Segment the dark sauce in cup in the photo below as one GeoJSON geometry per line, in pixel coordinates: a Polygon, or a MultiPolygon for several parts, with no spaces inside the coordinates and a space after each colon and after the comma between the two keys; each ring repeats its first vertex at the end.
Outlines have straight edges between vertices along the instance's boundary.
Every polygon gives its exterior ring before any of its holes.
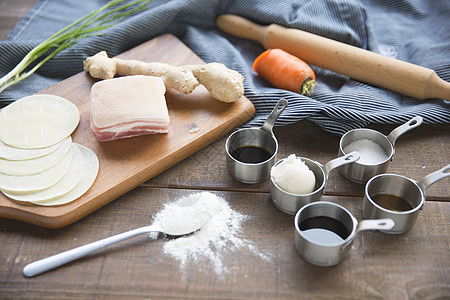
{"type": "Polygon", "coordinates": [[[397,211],[399,212],[412,210],[414,208],[409,201],[402,197],[390,194],[377,194],[372,196],[371,195],[372,200],[380,206],[386,209],[393,211],[397,211]]]}
{"type": "Polygon", "coordinates": [[[264,162],[268,160],[273,156],[270,152],[265,149],[257,146],[244,146],[236,149],[232,152],[230,153],[232,157],[241,162],[246,163],[259,163],[264,162]]]}
{"type": "Polygon", "coordinates": [[[307,238],[316,243],[323,244],[327,245],[332,244],[342,243],[350,234],[346,226],[341,222],[335,219],[329,217],[319,216],[306,219],[299,224],[300,229],[307,238]]]}

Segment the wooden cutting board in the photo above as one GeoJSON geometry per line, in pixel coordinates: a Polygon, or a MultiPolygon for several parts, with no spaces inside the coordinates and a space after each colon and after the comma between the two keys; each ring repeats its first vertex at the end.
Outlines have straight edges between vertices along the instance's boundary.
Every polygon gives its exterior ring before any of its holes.
{"type": "MultiPolygon", "coordinates": [[[[82,72],[38,93],[59,95],[71,101],[78,107],[81,117],[79,125],[72,136],[74,142],[87,146],[97,154],[100,164],[99,174],[92,188],[78,200],[62,206],[44,207],[12,201],[0,193],[0,217],[19,220],[49,228],[60,228],[77,221],[187,157],[250,119],[254,114],[254,106],[245,96],[233,103],[222,103],[212,98],[204,87],[200,85],[191,95],[181,95],[171,89],[166,93],[166,97],[171,121],[168,134],[149,135],[102,143],[96,140],[90,128],[90,91],[92,84],[97,81],[89,76],[86,72],[82,72]]],[[[171,35],[162,35],[121,54],[120,58],[165,62],[175,65],[204,64],[202,60],[177,38],[171,35]]]]}

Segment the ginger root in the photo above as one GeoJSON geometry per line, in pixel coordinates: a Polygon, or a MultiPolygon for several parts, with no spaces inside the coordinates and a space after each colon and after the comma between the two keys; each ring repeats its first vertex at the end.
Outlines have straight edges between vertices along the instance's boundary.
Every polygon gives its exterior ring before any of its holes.
{"type": "Polygon", "coordinates": [[[236,71],[228,69],[226,66],[220,63],[211,63],[203,65],[189,65],[177,67],[169,64],[156,62],[144,62],[136,60],[125,60],[118,58],[109,58],[106,52],[102,51],[88,58],[84,62],[84,70],[88,72],[92,77],[102,79],[112,79],[116,74],[131,75],[142,75],[157,76],[162,78],[165,84],[166,88],[172,88],[183,94],[190,94],[200,84],[204,85],[214,99],[224,102],[233,102],[239,99],[244,93],[243,81],[244,77],[236,71]]]}

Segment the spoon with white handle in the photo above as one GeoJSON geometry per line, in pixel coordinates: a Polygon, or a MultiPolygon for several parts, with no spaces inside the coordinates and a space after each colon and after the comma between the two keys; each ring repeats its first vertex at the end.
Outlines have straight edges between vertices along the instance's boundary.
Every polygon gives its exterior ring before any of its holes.
{"type": "Polygon", "coordinates": [[[23,269],[23,275],[27,277],[35,276],[85,256],[105,247],[141,234],[155,232],[177,237],[189,234],[198,230],[211,220],[218,208],[217,197],[207,197],[203,195],[210,194],[205,192],[189,196],[167,206],[155,220],[154,224],[125,232],[84,245],[28,264],[23,269]]]}

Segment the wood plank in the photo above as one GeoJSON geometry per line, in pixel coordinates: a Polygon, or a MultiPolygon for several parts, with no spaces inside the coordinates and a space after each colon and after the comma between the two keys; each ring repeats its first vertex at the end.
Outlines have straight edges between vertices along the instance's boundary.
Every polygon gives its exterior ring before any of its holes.
{"type": "MultiPolygon", "coordinates": [[[[228,270],[221,275],[215,273],[211,264],[207,260],[191,261],[185,269],[172,257],[163,253],[164,239],[149,240],[145,235],[116,245],[60,268],[29,279],[22,276],[21,270],[27,263],[107,236],[149,224],[153,215],[161,209],[163,205],[196,190],[158,189],[140,186],[82,220],[58,230],[44,229],[13,220],[2,220],[1,229],[9,234],[1,236],[2,248],[0,276],[0,293],[5,297],[28,299],[41,297],[62,299],[79,298],[113,299],[128,298],[154,298],[167,297],[188,299],[197,298],[209,299],[278,298],[286,299],[299,298],[333,298],[339,295],[346,299],[371,299],[434,298],[445,298],[450,292],[448,287],[450,262],[447,258],[450,202],[428,202],[421,213],[415,226],[410,232],[402,235],[389,235],[373,231],[363,232],[358,235],[348,258],[336,267],[324,268],[311,265],[303,260],[296,252],[293,241],[293,217],[282,213],[273,206],[267,193],[218,192],[230,205],[232,209],[250,217],[244,223],[239,237],[246,240],[246,245],[234,250],[230,247],[228,252],[221,252],[224,265],[228,270]],[[261,259],[260,254],[267,255],[270,259],[261,259]],[[252,245],[254,250],[250,251],[247,245],[252,245]]],[[[360,200],[352,197],[326,196],[325,199],[343,205],[352,212],[359,221],[362,217],[360,200]]]]}
{"type": "Polygon", "coordinates": [[[2,0],[0,3],[0,40],[4,40],[19,21],[25,14],[36,2],[36,0],[2,0]]]}
{"type": "MultiPolygon", "coordinates": [[[[200,86],[191,94],[184,96],[173,90],[167,90],[166,97],[171,121],[168,134],[160,134],[143,136],[102,143],[96,140],[90,128],[90,88],[95,81],[86,72],[82,72],[40,92],[62,96],[76,104],[80,112],[81,118],[80,123],[72,136],[74,142],[87,146],[98,155],[100,163],[100,171],[92,188],[78,200],[58,207],[42,207],[14,202],[0,194],[0,217],[13,218],[46,227],[55,228],[65,226],[85,216],[192,154],[251,118],[254,113],[254,106],[245,96],[233,103],[224,103],[213,99],[204,87],[200,86]],[[199,128],[198,132],[190,133],[192,128],[199,128]]],[[[121,58],[165,62],[173,65],[204,64],[202,60],[173,35],[163,35],[147,42],[120,55],[121,58]]]]}
{"type": "MultiPolygon", "coordinates": [[[[244,185],[230,179],[226,172],[223,152],[225,136],[216,141],[133,190],[83,219],[61,229],[44,229],[20,221],[0,219],[0,299],[158,299],[163,298],[186,299],[425,299],[450,299],[449,277],[450,263],[448,258],[449,244],[450,195],[448,179],[435,184],[429,190],[428,197],[439,201],[427,201],[413,230],[401,236],[390,236],[375,232],[364,232],[358,236],[350,257],[337,267],[323,269],[309,265],[298,256],[293,245],[292,217],[280,213],[270,202],[267,182],[259,185],[244,185]],[[149,223],[153,214],[161,209],[162,204],[191,192],[186,187],[215,190],[229,202],[233,209],[251,216],[244,224],[242,236],[255,243],[257,250],[273,254],[271,263],[263,261],[248,251],[229,251],[224,262],[232,271],[222,278],[216,275],[204,260],[190,264],[185,277],[176,261],[162,253],[163,240],[149,241],[143,236],[117,245],[61,268],[34,278],[24,278],[21,273],[23,266],[30,262],[95,240],[149,223]]],[[[449,162],[449,125],[422,125],[397,141],[397,152],[390,170],[418,179],[449,162]]],[[[339,138],[326,133],[311,122],[301,121],[296,124],[274,129],[281,144],[280,155],[287,155],[294,151],[324,163],[336,155],[339,138]]],[[[338,172],[332,171],[324,199],[343,204],[360,220],[361,191],[359,185],[354,185],[343,179],[338,172]],[[339,193],[355,197],[339,197],[339,193]]],[[[384,133],[388,133],[394,125],[372,126],[384,133]]],[[[7,0],[7,10],[13,1],[7,0]]],[[[0,34],[5,29],[0,26],[0,34]]]]}
{"type": "MultiPolygon", "coordinates": [[[[222,136],[219,140],[188,158],[184,160],[182,165],[176,165],[148,181],[144,184],[155,187],[192,188],[203,188],[225,190],[256,191],[269,192],[269,181],[251,185],[241,183],[231,178],[228,174],[226,168],[225,142],[227,136],[222,136]]],[[[390,165],[388,172],[404,175],[414,180],[418,180],[450,163],[450,125],[445,124],[441,125],[423,125],[401,136],[396,143],[396,153],[390,165]]],[[[291,125],[275,127],[274,131],[279,143],[279,159],[286,157],[292,153],[315,160],[323,164],[337,157],[340,137],[326,132],[310,121],[304,120],[291,125]]],[[[332,170],[325,191],[325,195],[342,195],[362,197],[364,192],[364,185],[351,182],[343,177],[338,170],[332,170]]],[[[450,190],[449,177],[432,185],[427,192],[427,200],[450,201],[450,190]]],[[[387,135],[397,125],[372,125],[368,127],[387,135]]]]}

